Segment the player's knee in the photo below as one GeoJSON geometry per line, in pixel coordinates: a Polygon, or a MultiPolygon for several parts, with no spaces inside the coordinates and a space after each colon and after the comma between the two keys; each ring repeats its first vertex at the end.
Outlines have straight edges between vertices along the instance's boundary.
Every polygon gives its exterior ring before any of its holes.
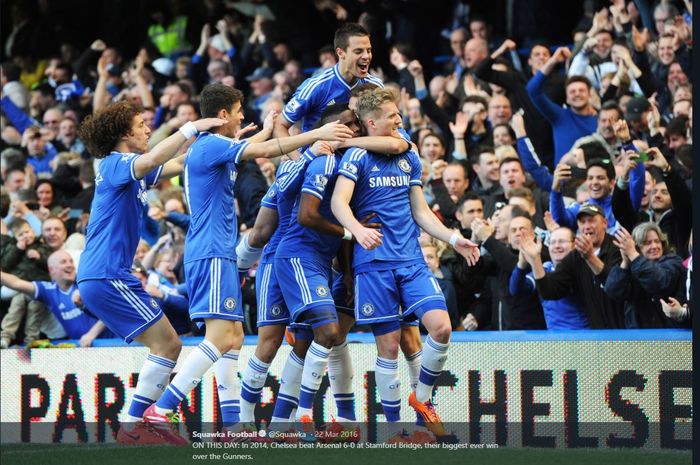
{"type": "Polygon", "coordinates": [[[177,360],[180,354],[182,347],[182,342],[179,337],[175,336],[176,337],[169,338],[164,346],[161,350],[164,352],[163,356],[171,360],[177,360]]]}
{"type": "Polygon", "coordinates": [[[415,335],[411,333],[406,335],[402,334],[400,343],[400,347],[402,352],[407,355],[411,355],[421,350],[422,344],[420,337],[420,333],[416,331],[415,335]]]}
{"type": "Polygon", "coordinates": [[[430,337],[435,341],[444,344],[448,343],[450,339],[452,330],[449,321],[438,324],[438,325],[430,331],[430,337]]]}
{"type": "Polygon", "coordinates": [[[281,344],[281,339],[267,339],[258,345],[256,356],[261,362],[266,363],[271,363],[275,356],[281,344]]]}
{"type": "Polygon", "coordinates": [[[314,339],[316,343],[324,347],[329,349],[338,344],[342,342],[339,329],[337,325],[327,325],[316,329],[316,334],[314,339]]]}
{"type": "Polygon", "coordinates": [[[399,344],[388,344],[382,346],[378,348],[378,355],[382,358],[390,360],[395,360],[398,358],[399,348],[399,344]]]}

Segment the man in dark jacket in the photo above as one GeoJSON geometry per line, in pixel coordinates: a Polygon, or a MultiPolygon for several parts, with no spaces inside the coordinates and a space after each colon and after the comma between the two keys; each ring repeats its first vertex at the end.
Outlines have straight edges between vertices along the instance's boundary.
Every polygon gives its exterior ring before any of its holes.
{"type": "MultiPolygon", "coordinates": [[[[517,264],[521,236],[534,234],[534,226],[528,213],[518,207],[511,207],[509,225],[507,231],[507,244],[500,241],[492,228],[482,223],[477,227],[476,240],[483,240],[482,246],[491,258],[495,266],[493,272],[495,278],[490,289],[492,293],[491,298],[491,305],[492,309],[497,305],[496,312],[492,312],[491,322],[493,330],[517,330],[546,329],[544,316],[540,301],[535,294],[515,296],[510,295],[508,291],[508,283],[513,269],[517,264]]],[[[499,214],[509,214],[502,210],[499,214]]]]}
{"type": "Polygon", "coordinates": [[[526,259],[532,268],[538,292],[542,299],[558,299],[570,294],[572,290],[574,294],[581,296],[592,329],[624,329],[624,319],[623,304],[614,301],[604,293],[603,288],[609,272],[616,265],[620,263],[621,259],[618,249],[614,246],[612,237],[606,234],[607,222],[604,211],[598,204],[583,204],[577,214],[578,234],[575,239],[575,252],[570,253],[552,273],[546,273],[539,253],[526,252],[526,259]]]}

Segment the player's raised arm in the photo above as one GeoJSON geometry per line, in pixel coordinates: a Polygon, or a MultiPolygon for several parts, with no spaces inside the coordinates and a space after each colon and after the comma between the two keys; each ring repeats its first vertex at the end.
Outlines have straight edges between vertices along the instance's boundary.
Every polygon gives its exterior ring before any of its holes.
{"type": "Polygon", "coordinates": [[[421,186],[412,186],[410,190],[410,199],[412,215],[417,224],[430,235],[453,246],[455,250],[466,258],[469,265],[474,265],[478,260],[480,255],[479,246],[475,243],[463,237],[460,233],[452,231],[439,221],[426,202],[421,186]]]}
{"type": "Polygon", "coordinates": [[[32,282],[24,280],[12,274],[4,272],[0,272],[0,282],[2,285],[14,290],[28,295],[33,298],[36,292],[35,286],[32,282]]]}
{"type": "Polygon", "coordinates": [[[278,138],[285,137],[289,137],[290,135],[289,130],[293,124],[286,119],[282,114],[281,116],[275,119],[272,133],[274,137],[278,138]]]}
{"type": "Polygon", "coordinates": [[[346,126],[336,121],[327,124],[317,129],[293,136],[272,139],[265,142],[249,144],[244,150],[242,157],[243,159],[262,158],[271,158],[283,155],[306,145],[310,145],[319,140],[330,141],[343,141],[353,137],[353,131],[346,126]]]}
{"type": "Polygon", "coordinates": [[[398,155],[411,149],[411,143],[400,137],[390,136],[361,136],[345,141],[340,144],[339,148],[358,147],[374,152],[398,155]]]}
{"type": "MultiPolygon", "coordinates": [[[[225,124],[227,121],[217,118],[205,118],[193,122],[189,122],[184,125],[174,134],[159,143],[150,151],[143,154],[134,161],[134,173],[137,179],[141,179],[154,169],[170,160],[176,154],[178,149],[191,137],[195,136],[199,132],[208,130],[225,124]]],[[[142,118],[137,125],[145,125],[142,118]]]]}

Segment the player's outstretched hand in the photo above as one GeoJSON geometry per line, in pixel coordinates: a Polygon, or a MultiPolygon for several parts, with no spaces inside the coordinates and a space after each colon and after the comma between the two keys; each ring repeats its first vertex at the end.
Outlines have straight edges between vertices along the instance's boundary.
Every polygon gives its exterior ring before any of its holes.
{"type": "Polygon", "coordinates": [[[380,246],[382,242],[381,238],[384,236],[376,229],[363,227],[357,231],[357,234],[354,234],[357,243],[361,245],[365,250],[372,250],[380,246]]]}
{"type": "Polygon", "coordinates": [[[331,143],[321,140],[316,142],[311,146],[310,151],[316,156],[328,155],[332,155],[334,151],[334,147],[331,143]]]}
{"type": "Polygon", "coordinates": [[[279,114],[276,110],[271,110],[266,116],[263,122],[263,129],[272,131],[276,119],[279,114]]]}
{"type": "Polygon", "coordinates": [[[257,129],[257,125],[256,124],[251,122],[247,125],[241,128],[236,132],[235,137],[237,139],[239,139],[249,132],[255,131],[257,129]]]}
{"type": "Polygon", "coordinates": [[[335,121],[327,124],[317,129],[318,133],[318,140],[335,141],[340,141],[348,139],[353,137],[353,131],[348,127],[343,124],[340,124],[339,120],[335,121]]]}
{"type": "Polygon", "coordinates": [[[463,237],[461,237],[455,242],[454,249],[465,258],[469,266],[474,266],[478,261],[480,257],[480,249],[478,245],[474,242],[463,237]]]}
{"type": "Polygon", "coordinates": [[[193,122],[198,132],[206,131],[212,128],[221,126],[228,123],[228,121],[224,119],[214,118],[203,118],[205,119],[200,119],[193,122]]]}

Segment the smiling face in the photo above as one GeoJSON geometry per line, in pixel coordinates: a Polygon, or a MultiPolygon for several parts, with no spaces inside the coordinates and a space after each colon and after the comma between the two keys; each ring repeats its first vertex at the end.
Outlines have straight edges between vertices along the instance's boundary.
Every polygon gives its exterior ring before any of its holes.
{"type": "Polygon", "coordinates": [[[656,260],[660,259],[663,254],[663,244],[659,236],[656,231],[652,230],[647,232],[643,242],[639,246],[641,254],[646,258],[650,260],[656,260]]]}
{"type": "Polygon", "coordinates": [[[420,155],[429,161],[432,162],[436,160],[444,158],[445,154],[445,149],[440,139],[433,135],[429,135],[424,138],[421,144],[420,149],[420,155]]]}
{"type": "Polygon", "coordinates": [[[400,137],[398,131],[402,124],[400,113],[395,103],[391,102],[385,102],[378,107],[370,116],[366,121],[369,135],[374,136],[389,136],[400,137]]]}
{"type": "Polygon", "coordinates": [[[176,277],[174,271],[175,263],[171,254],[169,253],[164,253],[160,258],[156,269],[160,275],[167,279],[173,281],[176,277]]]}
{"type": "Polygon", "coordinates": [[[575,81],[570,83],[566,88],[566,103],[573,111],[581,111],[588,107],[590,96],[590,91],[588,87],[584,82],[575,81]]]}
{"type": "Polygon", "coordinates": [[[661,213],[672,208],[672,204],[670,195],[668,191],[667,186],[665,182],[657,182],[653,187],[651,191],[651,207],[656,213],[661,213]]]}
{"type": "Polygon", "coordinates": [[[672,63],[675,59],[675,50],[673,45],[674,37],[667,36],[663,36],[659,38],[657,51],[658,57],[660,63],[667,66],[672,63]]]}
{"type": "Polygon", "coordinates": [[[52,279],[57,282],[66,284],[74,282],[76,270],[73,260],[69,253],[63,250],[58,250],[51,255],[48,260],[48,268],[52,279]]]}
{"type": "Polygon", "coordinates": [[[586,182],[588,187],[590,198],[598,200],[605,198],[609,195],[614,185],[614,179],[610,181],[606,170],[598,166],[592,166],[587,171],[587,177],[586,182]]]}
{"type": "Polygon", "coordinates": [[[337,47],[336,52],[339,58],[339,65],[341,74],[346,78],[351,78],[351,83],[353,83],[358,79],[365,78],[369,73],[369,69],[372,58],[372,49],[369,36],[349,36],[348,46],[344,50],[337,47]]]}
{"type": "Polygon", "coordinates": [[[506,145],[515,145],[515,142],[512,137],[506,125],[500,125],[493,128],[492,134],[495,148],[506,145]]]}
{"type": "Polygon", "coordinates": [[[574,248],[574,239],[573,232],[567,228],[559,228],[551,232],[549,243],[549,248],[548,248],[552,262],[556,265],[562,261],[574,248]]]}
{"type": "Polygon", "coordinates": [[[47,245],[54,250],[61,248],[67,237],[67,230],[63,222],[57,218],[50,218],[45,220],[42,226],[42,236],[47,245]]]}
{"type": "Polygon", "coordinates": [[[36,190],[38,201],[41,206],[46,208],[50,207],[53,201],[54,194],[52,185],[48,182],[44,182],[39,185],[36,190]]]}

